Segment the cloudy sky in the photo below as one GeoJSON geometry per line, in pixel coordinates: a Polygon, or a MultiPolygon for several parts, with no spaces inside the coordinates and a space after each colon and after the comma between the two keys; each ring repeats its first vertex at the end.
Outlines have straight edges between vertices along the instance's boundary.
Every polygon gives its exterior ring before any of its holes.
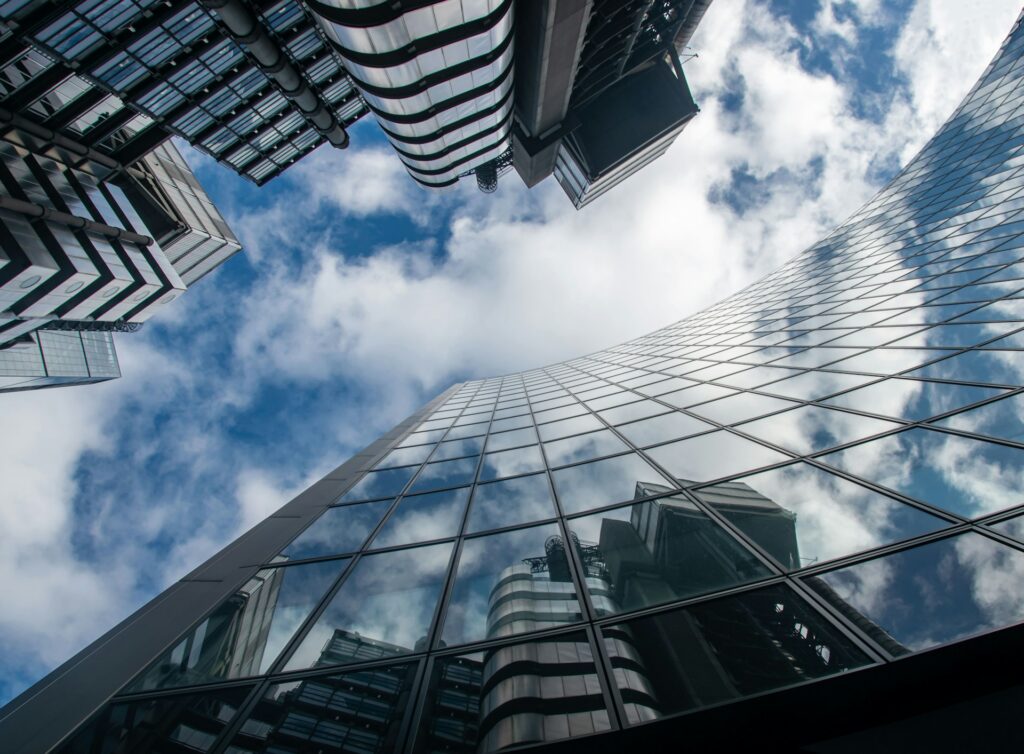
{"type": "Polygon", "coordinates": [[[109,384],[0,395],[0,581],[0,704],[11,698],[313,481],[455,381],[540,366],[614,344],[675,321],[737,290],[801,250],[861,205],[919,149],[981,73],[1020,10],[1019,0],[716,0],[691,43],[698,56],[684,67],[701,111],[666,156],[584,211],[576,213],[553,180],[529,193],[509,174],[492,197],[479,194],[471,183],[446,193],[426,194],[407,177],[369,118],[355,127],[347,152],[323,148],[260,191],[193,151],[186,155],[247,249],[136,334],[118,339],[123,378],[109,384]]]}

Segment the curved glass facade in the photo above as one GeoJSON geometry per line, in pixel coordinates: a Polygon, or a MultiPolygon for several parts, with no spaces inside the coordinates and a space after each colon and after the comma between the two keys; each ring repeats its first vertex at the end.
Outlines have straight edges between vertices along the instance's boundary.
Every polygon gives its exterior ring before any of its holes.
{"type": "Polygon", "coordinates": [[[1018,575],[1024,568],[1024,439],[1021,418],[1024,369],[1024,33],[1019,20],[989,69],[942,129],[886,188],[830,235],[762,280],[706,310],[620,346],[541,369],[455,386],[332,479],[345,480],[324,504],[298,500],[276,516],[274,527],[315,508],[280,544],[260,539],[265,558],[257,564],[230,548],[206,568],[257,568],[235,592],[192,621],[69,740],[66,751],[176,750],[176,744],[217,752],[369,751],[478,752],[645,727],[658,720],[816,683],[826,697],[838,677],[862,675],[1024,620],[1018,575]]]}

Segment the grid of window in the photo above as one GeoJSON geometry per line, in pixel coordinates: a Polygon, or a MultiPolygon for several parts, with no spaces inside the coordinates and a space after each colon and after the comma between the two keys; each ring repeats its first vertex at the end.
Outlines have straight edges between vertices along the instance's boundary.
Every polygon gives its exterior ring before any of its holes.
{"type": "Polygon", "coordinates": [[[123,718],[175,702],[159,723],[168,730],[176,719],[212,719],[217,751],[276,751],[303,741],[346,742],[364,715],[374,716],[358,746],[367,751],[485,751],[626,727],[875,665],[1019,622],[1024,616],[1017,575],[1024,566],[1024,356],[1024,32],[1019,21],[994,62],[949,122],[892,183],[827,238],[762,280],[716,306],[634,341],[548,368],[460,385],[443,400],[253,578],[143,671],[81,736],[142,736],[123,718]],[[341,688],[350,693],[326,714],[314,711],[341,688]],[[362,690],[376,676],[390,690],[362,690]]]}

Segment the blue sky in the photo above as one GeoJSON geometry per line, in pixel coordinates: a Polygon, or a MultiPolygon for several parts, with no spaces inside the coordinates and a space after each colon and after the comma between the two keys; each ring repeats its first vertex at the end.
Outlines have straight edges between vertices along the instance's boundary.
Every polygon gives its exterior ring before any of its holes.
{"type": "Polygon", "coordinates": [[[5,588],[0,614],[0,704],[22,690],[454,381],[533,367],[611,345],[681,318],[733,292],[807,246],[864,202],[922,145],[980,74],[1019,11],[1017,0],[782,1],[716,0],[691,44],[699,56],[685,64],[701,112],[665,157],[588,209],[577,214],[552,180],[529,193],[509,174],[492,197],[480,195],[471,183],[441,194],[426,194],[407,177],[371,119],[356,125],[348,151],[322,149],[261,190],[200,155],[188,152],[200,178],[247,248],[137,333],[117,340],[124,378],[104,385],[0,396],[0,570],[5,588]]]}

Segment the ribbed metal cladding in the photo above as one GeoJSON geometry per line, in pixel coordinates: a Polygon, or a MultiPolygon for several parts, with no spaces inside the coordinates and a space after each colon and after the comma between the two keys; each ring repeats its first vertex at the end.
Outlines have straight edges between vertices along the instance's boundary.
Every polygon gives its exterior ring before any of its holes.
{"type": "Polygon", "coordinates": [[[458,176],[498,156],[507,149],[513,107],[514,0],[447,0],[407,3],[397,9],[389,3],[367,7],[357,0],[330,0],[309,2],[337,53],[343,58],[346,69],[412,177],[426,187],[443,187],[457,182],[458,176]]]}

